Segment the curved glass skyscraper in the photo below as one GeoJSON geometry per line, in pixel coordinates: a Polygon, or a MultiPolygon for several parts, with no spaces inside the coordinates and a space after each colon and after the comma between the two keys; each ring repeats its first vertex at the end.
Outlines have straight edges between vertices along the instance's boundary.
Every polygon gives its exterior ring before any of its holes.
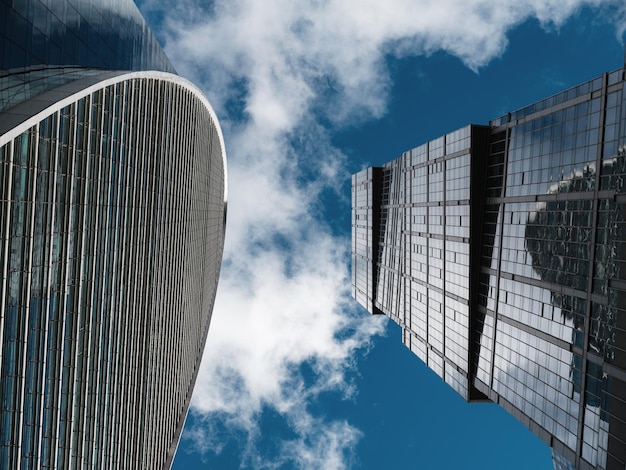
{"type": "Polygon", "coordinates": [[[226,167],[224,145],[219,125],[211,106],[198,89],[177,75],[131,0],[104,5],[99,2],[54,2],[50,10],[45,1],[0,2],[0,40],[2,69],[0,73],[0,317],[0,468],[167,468],[171,464],[187,412],[209,326],[222,257],[226,207],[226,167]]]}

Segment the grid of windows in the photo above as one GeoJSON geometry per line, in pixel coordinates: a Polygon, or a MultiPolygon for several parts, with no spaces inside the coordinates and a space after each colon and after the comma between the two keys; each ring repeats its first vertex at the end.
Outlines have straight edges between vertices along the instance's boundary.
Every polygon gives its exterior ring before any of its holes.
{"type": "Polygon", "coordinates": [[[578,422],[580,395],[580,388],[575,386],[575,381],[580,379],[581,358],[569,351],[504,322],[498,322],[495,356],[493,389],[529,417],[570,447],[575,447],[578,422]]]}
{"type": "Polygon", "coordinates": [[[66,99],[67,105],[53,106],[43,119],[27,125],[0,147],[0,245],[2,278],[0,330],[2,334],[0,404],[0,467],[55,468],[91,466],[101,468],[155,468],[169,465],[181,432],[207,334],[221,261],[225,215],[225,168],[222,139],[213,111],[195,89],[174,75],[126,74],[66,99]]]}
{"type": "Polygon", "coordinates": [[[572,461],[577,467],[611,468],[626,461],[625,435],[618,433],[626,417],[618,403],[624,400],[624,389],[618,385],[623,381],[626,363],[622,351],[625,337],[622,324],[626,321],[618,310],[625,286],[621,272],[623,203],[619,195],[623,192],[624,162],[619,150],[624,123],[621,72],[607,75],[527,110],[506,122],[506,128],[494,129],[494,140],[502,140],[499,153],[492,144],[487,173],[494,186],[489,185],[484,230],[489,236],[483,250],[479,309],[483,312],[483,334],[478,337],[477,385],[494,399],[507,403],[505,407],[522,418],[530,427],[541,426],[540,435],[558,449],[559,459],[572,461]],[[619,367],[609,371],[601,366],[603,360],[619,367]],[[485,321],[495,324],[496,337],[485,321]]]}
{"type": "Polygon", "coordinates": [[[352,262],[355,267],[352,272],[352,295],[357,301],[370,311],[374,309],[372,301],[374,294],[373,259],[377,253],[374,241],[377,239],[372,227],[377,223],[378,218],[375,209],[375,174],[377,170],[370,168],[352,176],[352,262]]]}
{"type": "Polygon", "coordinates": [[[626,345],[626,117],[624,70],[618,70],[491,121],[487,148],[477,151],[474,141],[476,126],[465,127],[414,149],[383,167],[385,182],[381,186],[380,223],[371,229],[379,232],[378,256],[373,258],[373,279],[384,279],[371,302],[403,327],[403,341],[412,351],[466,399],[488,398],[499,403],[554,448],[555,466],[582,468],[623,468],[626,463],[626,345]]]}
{"type": "Polygon", "coordinates": [[[104,2],[86,1],[66,1],[53,3],[43,0],[24,0],[20,1],[0,0],[0,69],[5,71],[19,68],[45,65],[52,66],[78,66],[117,70],[156,70],[174,73],[174,69],[149,27],[134,3],[129,0],[121,0],[104,2]]]}
{"type": "Polygon", "coordinates": [[[438,374],[464,396],[468,396],[469,297],[470,229],[470,190],[472,125],[407,152],[380,169],[380,202],[374,203],[372,197],[365,201],[377,182],[372,167],[353,176],[353,297],[372,312],[384,312],[405,328],[404,343],[427,362],[432,362],[438,374]],[[380,218],[376,225],[365,212],[378,210],[380,218]],[[365,279],[377,287],[367,292],[365,279]],[[374,250],[363,251],[368,243],[373,243],[374,250]]]}

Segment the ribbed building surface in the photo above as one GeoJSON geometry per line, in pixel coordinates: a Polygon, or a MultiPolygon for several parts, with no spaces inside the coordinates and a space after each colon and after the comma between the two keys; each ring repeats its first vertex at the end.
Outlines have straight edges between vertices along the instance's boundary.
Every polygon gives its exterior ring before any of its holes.
{"type": "Polygon", "coordinates": [[[588,468],[624,469],[626,462],[626,112],[624,70],[620,69],[492,121],[488,126],[467,126],[409,151],[381,168],[369,168],[352,176],[353,297],[372,313],[385,313],[403,328],[403,342],[466,400],[491,400],[502,406],[553,448],[555,468],[588,468]]]}
{"type": "Polygon", "coordinates": [[[216,116],[201,92],[187,81],[171,73],[173,69],[130,0],[105,7],[98,2],[56,2],[51,12],[43,2],[0,2],[0,16],[22,26],[1,30],[14,44],[5,46],[0,77],[0,320],[1,355],[0,388],[0,468],[169,468],[181,433],[206,340],[221,265],[226,209],[226,166],[223,140],[216,116]],[[59,49],[39,49],[54,40],[59,49]],[[29,41],[21,41],[24,30],[31,34],[29,41]],[[83,45],[68,46],[79,39],[83,45]]]}

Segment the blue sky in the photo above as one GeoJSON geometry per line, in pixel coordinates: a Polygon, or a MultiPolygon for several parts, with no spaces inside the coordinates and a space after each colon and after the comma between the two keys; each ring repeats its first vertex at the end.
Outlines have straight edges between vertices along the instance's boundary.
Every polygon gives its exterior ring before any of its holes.
{"type": "Polygon", "coordinates": [[[284,0],[199,2],[182,0],[162,6],[157,0],[145,0],[139,4],[180,74],[199,84],[215,108],[223,128],[229,160],[229,210],[224,264],[205,355],[174,469],[203,468],[414,468],[551,469],[550,450],[513,418],[493,404],[467,404],[402,345],[398,326],[358,308],[349,296],[350,175],[368,165],[380,165],[412,147],[470,123],[478,124],[623,65],[624,2],[557,0],[504,2],[496,0],[378,1],[334,0],[299,2],[284,0]]]}

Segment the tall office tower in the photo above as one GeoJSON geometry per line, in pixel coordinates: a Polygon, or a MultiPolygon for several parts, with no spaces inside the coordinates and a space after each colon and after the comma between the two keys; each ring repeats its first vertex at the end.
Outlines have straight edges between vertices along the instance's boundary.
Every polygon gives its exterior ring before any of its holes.
{"type": "Polygon", "coordinates": [[[184,424],[208,331],[222,257],[226,207],[226,166],[223,139],[215,114],[201,91],[176,74],[133,2],[0,0],[0,341],[0,468],[169,468],[184,424]]]}
{"type": "Polygon", "coordinates": [[[488,126],[468,126],[413,149],[380,168],[369,168],[352,176],[352,221],[353,297],[373,314],[385,313],[402,327],[404,344],[465,399],[497,402],[553,448],[555,468],[624,469],[626,462],[626,98],[623,68],[491,121],[488,126]]]}

